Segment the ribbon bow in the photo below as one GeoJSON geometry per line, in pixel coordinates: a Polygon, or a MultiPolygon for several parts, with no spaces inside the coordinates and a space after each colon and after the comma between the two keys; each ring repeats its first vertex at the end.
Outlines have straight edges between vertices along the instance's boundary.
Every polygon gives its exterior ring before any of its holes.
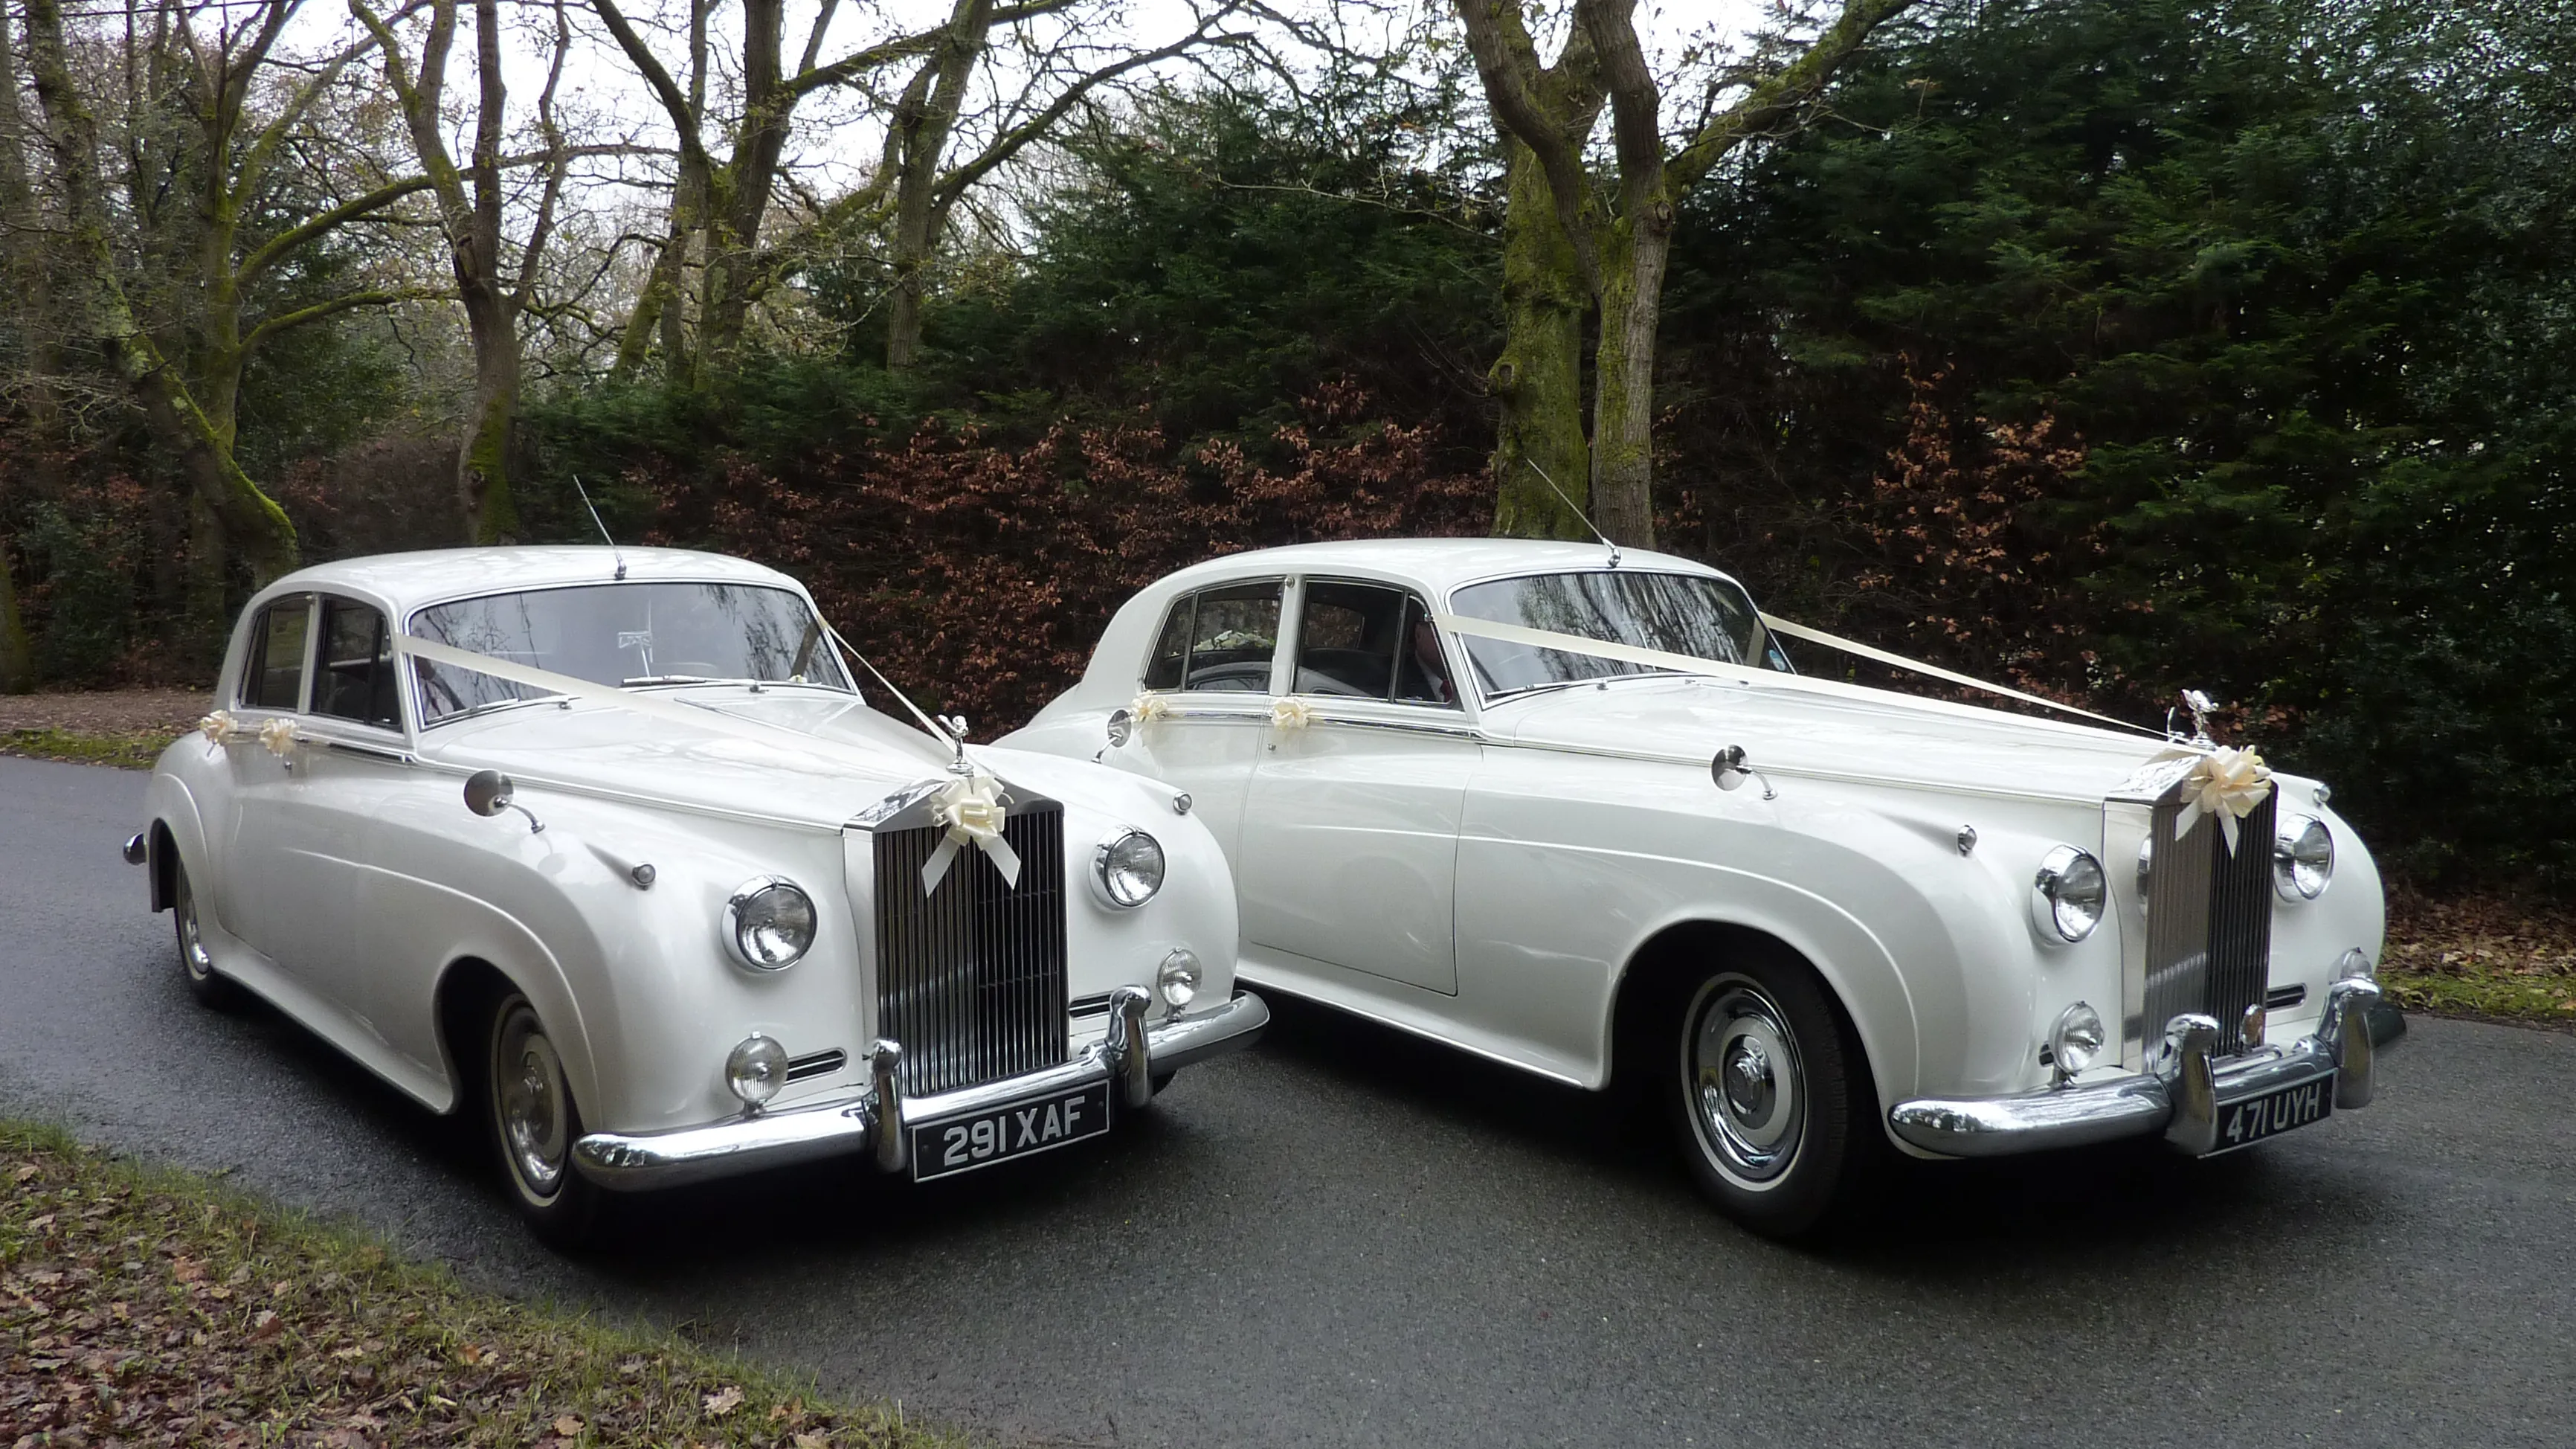
{"type": "Polygon", "coordinates": [[[2187,833],[2204,814],[2217,818],[2227,850],[2232,854],[2238,842],[2240,820],[2248,816],[2272,791],[2271,773],[2258,754],[2250,749],[2220,748],[2198,760],[2180,783],[2182,807],[2175,824],[2176,839],[2187,833]]]}
{"type": "Polygon", "coordinates": [[[1273,706],[1272,722],[1275,727],[1282,730],[1302,729],[1310,725],[1314,717],[1313,707],[1303,700],[1292,697],[1280,698],[1273,706]]]}
{"type": "Polygon", "coordinates": [[[961,849],[971,844],[990,859],[1008,884],[1016,886],[1021,860],[1001,833],[1007,817],[999,782],[989,775],[979,774],[951,777],[933,798],[934,821],[946,829],[945,837],[924,865],[921,874],[925,897],[935,892],[961,849]]]}
{"type": "Polygon", "coordinates": [[[1140,726],[1165,717],[1169,714],[1169,705],[1160,692],[1150,690],[1138,694],[1128,708],[1132,720],[1140,726]]]}
{"type": "Polygon", "coordinates": [[[226,710],[218,709],[201,718],[196,729],[201,732],[212,746],[221,746],[229,743],[240,735],[241,727],[240,722],[226,710]]]}
{"type": "Polygon", "coordinates": [[[258,732],[258,738],[272,754],[282,758],[288,756],[298,742],[294,720],[281,717],[272,719],[262,724],[258,732]]]}

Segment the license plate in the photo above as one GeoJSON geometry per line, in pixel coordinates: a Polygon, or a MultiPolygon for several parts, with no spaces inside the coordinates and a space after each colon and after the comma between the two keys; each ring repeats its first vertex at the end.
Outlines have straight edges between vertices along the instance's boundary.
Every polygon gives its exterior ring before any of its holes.
{"type": "Polygon", "coordinates": [[[2225,1152],[2323,1120],[2332,1112],[2335,1077],[2331,1073],[2315,1080],[2286,1087],[2220,1106],[2216,1152],[2225,1152]]]}
{"type": "Polygon", "coordinates": [[[912,1126],[911,1156],[914,1181],[926,1181],[1033,1154],[1106,1133],[1110,1128],[1109,1084],[1098,1083],[1069,1092],[1003,1107],[975,1116],[912,1126]]]}

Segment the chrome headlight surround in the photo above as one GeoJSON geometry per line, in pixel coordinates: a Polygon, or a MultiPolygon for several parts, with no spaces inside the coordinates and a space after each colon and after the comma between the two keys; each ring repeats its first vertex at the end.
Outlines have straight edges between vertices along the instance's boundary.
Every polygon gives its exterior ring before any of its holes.
{"type": "Polygon", "coordinates": [[[2099,861],[2088,852],[2069,844],[2052,847],[2043,857],[2033,882],[2030,903],[2033,925],[2043,940],[2077,943],[2087,938],[2102,921],[2108,902],[2107,878],[2099,861]]]}
{"type": "Polygon", "coordinates": [[[1103,904],[1119,910],[1134,909],[1151,900],[1164,885],[1168,860],[1156,838],[1138,828],[1121,826],[1103,837],[1094,849],[1091,875],[1094,893],[1103,904]]]}
{"type": "Polygon", "coordinates": [[[2335,863],[2335,848],[2331,829],[2318,816],[2301,814],[2280,821],[2273,844],[2272,873],[2276,893],[2286,902],[2297,904],[2320,897],[2332,881],[2335,863]]]}
{"type": "Polygon", "coordinates": [[[817,937],[818,916],[811,898],[794,883],[780,876],[761,876],[745,882],[733,892],[726,903],[722,932],[728,951],[742,967],[763,974],[786,970],[805,955],[817,937]]]}

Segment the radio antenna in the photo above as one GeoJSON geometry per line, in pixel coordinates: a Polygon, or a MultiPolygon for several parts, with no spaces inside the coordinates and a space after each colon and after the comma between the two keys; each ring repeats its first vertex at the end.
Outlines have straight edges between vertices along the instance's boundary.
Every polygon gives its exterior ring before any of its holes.
{"type": "Polygon", "coordinates": [[[1621,555],[1618,546],[1599,530],[1582,508],[1573,501],[1536,460],[1524,457],[1523,461],[1538,475],[1605,547],[1609,554],[1608,565],[1614,569],[1620,565],[1621,555]]]}
{"type": "Polygon", "coordinates": [[[615,564],[614,581],[624,581],[627,569],[620,550],[607,529],[578,475],[574,473],[572,477],[579,495],[603,539],[611,549],[615,564]]]}

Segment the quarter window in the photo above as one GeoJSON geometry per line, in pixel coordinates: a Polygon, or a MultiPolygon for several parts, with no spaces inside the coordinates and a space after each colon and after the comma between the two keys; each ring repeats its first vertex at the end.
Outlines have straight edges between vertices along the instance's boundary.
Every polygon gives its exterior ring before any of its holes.
{"type": "Polygon", "coordinates": [[[300,595],[275,601],[266,608],[254,628],[250,654],[240,688],[240,701],[244,707],[296,712],[300,707],[311,596],[300,595]]]}
{"type": "Polygon", "coordinates": [[[388,729],[397,728],[396,673],[383,615],[368,606],[326,597],[312,712],[388,729]]]}
{"type": "Polygon", "coordinates": [[[1141,680],[1146,689],[1266,693],[1280,622],[1282,582],[1272,580],[1200,590],[1173,603],[1141,680]]]}

